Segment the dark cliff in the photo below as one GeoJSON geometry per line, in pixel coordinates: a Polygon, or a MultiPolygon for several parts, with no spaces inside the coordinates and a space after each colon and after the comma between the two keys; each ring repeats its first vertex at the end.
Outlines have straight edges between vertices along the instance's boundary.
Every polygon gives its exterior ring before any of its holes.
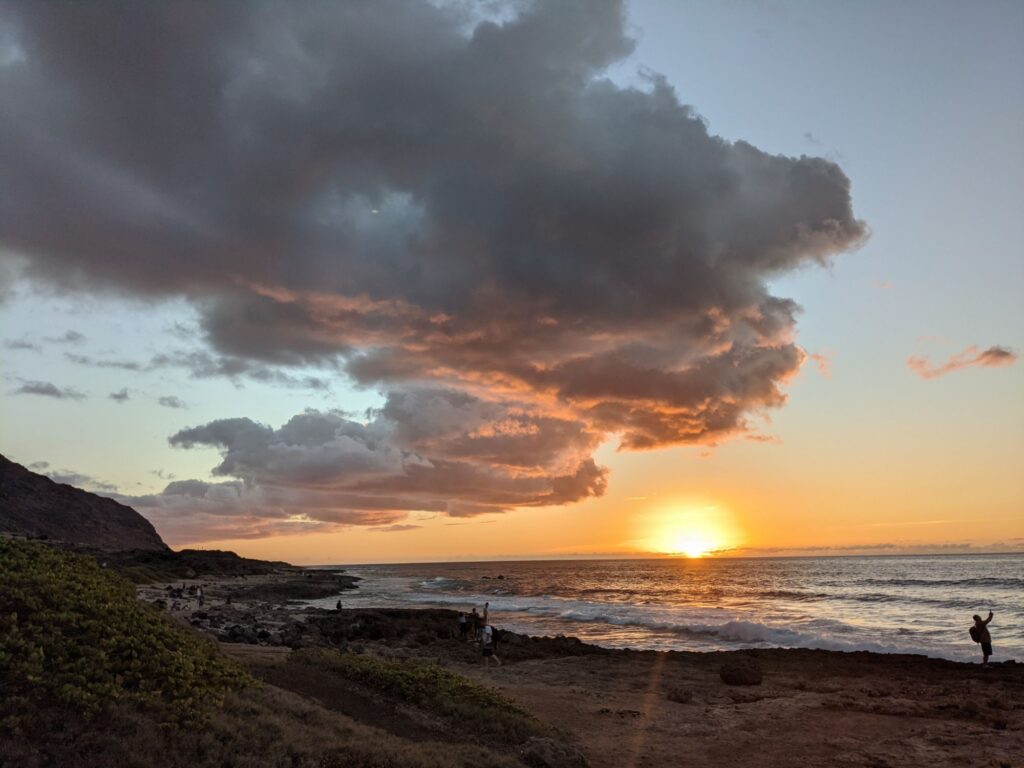
{"type": "Polygon", "coordinates": [[[64,484],[59,484],[0,455],[0,532],[35,538],[42,538],[105,551],[136,550],[167,550],[166,546],[152,524],[136,511],[113,500],[64,484]]]}

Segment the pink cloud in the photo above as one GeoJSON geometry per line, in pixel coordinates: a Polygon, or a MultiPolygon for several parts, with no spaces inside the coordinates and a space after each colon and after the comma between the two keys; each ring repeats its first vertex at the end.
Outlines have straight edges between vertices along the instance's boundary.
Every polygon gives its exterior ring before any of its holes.
{"type": "Polygon", "coordinates": [[[944,364],[934,365],[927,358],[920,356],[912,356],[907,359],[907,365],[915,373],[923,379],[932,379],[955,371],[973,367],[1002,367],[1011,365],[1017,360],[1017,354],[1008,348],[996,345],[980,351],[976,345],[971,345],[961,352],[951,356],[944,364]]]}

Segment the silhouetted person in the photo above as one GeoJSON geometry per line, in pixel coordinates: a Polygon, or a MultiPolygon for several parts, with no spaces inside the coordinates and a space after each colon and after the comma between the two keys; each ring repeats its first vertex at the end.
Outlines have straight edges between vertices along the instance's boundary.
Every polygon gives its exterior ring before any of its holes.
{"type": "Polygon", "coordinates": [[[991,637],[987,625],[993,620],[993,614],[990,610],[987,619],[983,620],[977,615],[973,615],[974,625],[972,628],[971,635],[973,639],[981,644],[983,656],[983,667],[987,667],[989,659],[993,652],[992,650],[991,637]]]}
{"type": "Polygon", "coordinates": [[[479,621],[480,617],[475,607],[474,606],[469,615],[469,632],[472,639],[476,640],[478,637],[479,621]]]}
{"type": "Polygon", "coordinates": [[[482,627],[480,636],[483,660],[485,665],[489,666],[492,659],[496,662],[499,667],[502,663],[496,654],[496,632],[489,624],[482,627]]]}
{"type": "Polygon", "coordinates": [[[339,599],[336,604],[336,610],[341,611],[342,609],[342,603],[340,599],[339,599]]]}
{"type": "Polygon", "coordinates": [[[459,612],[458,622],[459,628],[459,636],[462,641],[467,641],[468,637],[468,626],[466,614],[463,612],[459,612]]]}

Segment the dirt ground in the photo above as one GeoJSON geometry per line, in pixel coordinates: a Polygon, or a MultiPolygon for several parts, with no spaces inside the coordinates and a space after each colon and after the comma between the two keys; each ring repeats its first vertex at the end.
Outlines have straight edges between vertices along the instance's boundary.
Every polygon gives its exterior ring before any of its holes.
{"type": "Polygon", "coordinates": [[[668,766],[869,766],[873,768],[935,766],[1024,766],[1024,665],[1000,665],[987,670],[922,658],[792,650],[756,651],[756,660],[765,673],[760,686],[732,687],[721,682],[718,672],[727,654],[630,653],[612,656],[585,656],[528,661],[493,669],[461,664],[457,670],[477,680],[491,683],[569,736],[594,768],[628,768],[668,766]]]}

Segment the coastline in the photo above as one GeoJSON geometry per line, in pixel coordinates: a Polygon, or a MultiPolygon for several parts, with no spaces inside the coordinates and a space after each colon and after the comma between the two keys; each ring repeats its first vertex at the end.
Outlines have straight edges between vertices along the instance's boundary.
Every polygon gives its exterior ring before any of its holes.
{"type": "MultiPolygon", "coordinates": [[[[987,766],[1024,766],[1024,665],[1008,661],[989,667],[920,656],[803,649],[767,649],[697,652],[606,649],[566,637],[534,637],[505,632],[498,651],[504,665],[484,668],[478,646],[457,639],[456,612],[433,608],[353,609],[332,610],[281,601],[279,583],[308,578],[303,574],[206,579],[206,604],[184,599],[170,615],[220,640],[222,651],[245,662],[259,678],[404,738],[414,738],[424,723],[402,713],[402,705],[371,691],[348,687],[293,665],[295,651],[311,648],[431,663],[502,692],[562,735],[594,768],[671,765],[714,761],[736,766],[793,765],[919,766],[927,763],[987,766]],[[759,685],[729,685],[722,679],[722,668],[737,663],[757,667],[764,679],[759,685]]],[[[140,587],[142,600],[156,601],[167,585],[140,587]]]]}

